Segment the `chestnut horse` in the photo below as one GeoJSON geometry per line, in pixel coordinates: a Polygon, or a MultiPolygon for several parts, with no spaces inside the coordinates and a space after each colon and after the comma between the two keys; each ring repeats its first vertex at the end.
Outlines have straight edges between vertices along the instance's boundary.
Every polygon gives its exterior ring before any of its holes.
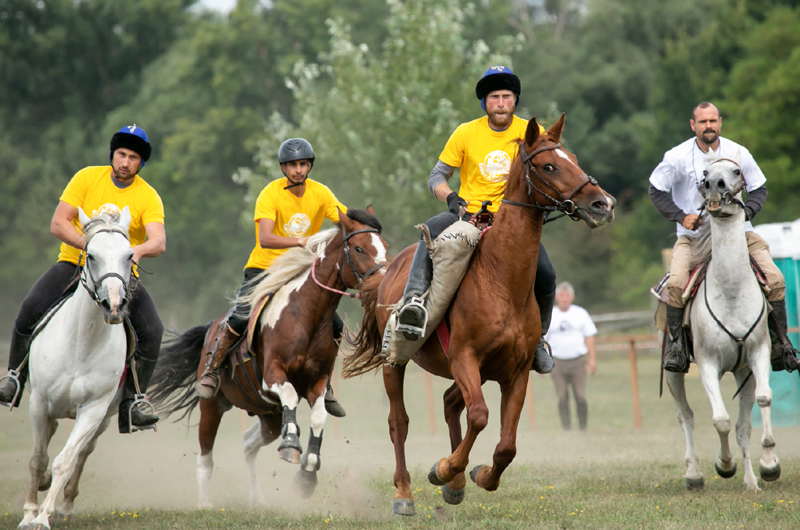
{"type": "MultiPolygon", "coordinates": [[[[541,335],[540,313],[533,292],[540,241],[545,211],[560,211],[595,228],[612,222],[616,201],[579,167],[576,157],[563,149],[559,142],[564,122],[563,114],[551,129],[541,134],[535,117],[529,122],[524,141],[520,141],[520,154],[511,165],[504,198],[491,228],[483,235],[446,317],[452,329],[448,353],[444,352],[434,333],[413,357],[414,362],[430,373],[455,381],[444,394],[445,416],[449,429],[452,454],[434,464],[428,477],[431,483],[442,486],[445,502],[458,505],[464,497],[465,474],[470,451],[478,435],[487,425],[488,411],[480,386],[486,381],[497,381],[501,388],[501,438],[493,456],[493,466],[476,466],[469,475],[477,485],[489,491],[497,490],[501,475],[516,455],[516,432],[535,350],[541,335]],[[467,407],[467,435],[462,439],[460,416],[467,407]]],[[[361,329],[355,340],[355,350],[345,361],[345,378],[363,374],[382,366],[381,339],[390,313],[386,309],[401,300],[416,244],[402,251],[393,261],[384,278],[375,277],[366,282],[361,292],[365,312],[361,329]]],[[[390,404],[389,425],[396,458],[394,512],[399,515],[414,515],[414,503],[403,449],[408,430],[408,419],[403,400],[404,367],[383,365],[383,377],[390,404]]]]}
{"type": "Polygon", "coordinates": [[[327,416],[324,404],[326,389],[338,352],[332,329],[334,313],[344,289],[357,288],[363,279],[375,272],[383,273],[388,245],[380,236],[381,226],[371,206],[365,210],[350,210],[347,214],[339,212],[340,228],[321,232],[311,237],[304,248],[291,249],[277,259],[265,273],[252,281],[259,282],[247,299],[253,308],[259,308],[268,295],[273,295],[259,317],[261,340],[253,340],[250,358],[236,346],[221,370],[221,390],[210,400],[200,400],[195,393],[194,384],[204,370],[206,359],[202,352],[209,352],[221,331],[222,318],[211,323],[196,327],[168,342],[162,350],[150,390],[152,399],[167,415],[183,409],[183,419],[199,402],[201,415],[199,429],[200,452],[197,463],[200,508],[210,507],[208,487],[213,468],[212,450],[222,415],[235,406],[259,417],[260,422],[244,432],[244,451],[250,474],[250,503],[264,502],[256,476],[255,460],[259,449],[282,436],[282,441],[278,449],[280,458],[302,466],[294,478],[298,494],[308,498],[316,487],[323,427],[327,416]],[[303,457],[296,420],[296,407],[303,396],[311,408],[309,443],[303,457]]]}

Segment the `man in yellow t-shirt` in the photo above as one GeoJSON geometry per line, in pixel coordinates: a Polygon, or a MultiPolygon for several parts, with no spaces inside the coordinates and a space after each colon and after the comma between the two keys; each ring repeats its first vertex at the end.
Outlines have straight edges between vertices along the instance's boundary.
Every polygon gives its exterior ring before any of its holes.
{"type": "MultiPolygon", "coordinates": [[[[475,92],[487,116],[460,125],[450,137],[429,178],[428,186],[433,194],[448,205],[447,211],[426,221],[433,239],[439,236],[445,229],[464,215],[465,220],[479,210],[483,201],[491,200],[490,211],[496,212],[500,206],[511,164],[518,153],[518,140],[524,139],[528,121],[514,115],[521,91],[520,80],[508,67],[494,66],[487,70],[477,84],[475,92]],[[460,168],[461,186],[457,194],[449,188],[448,181],[456,168],[460,168]]],[[[419,297],[429,288],[432,275],[432,262],[425,244],[421,240],[414,255],[396,328],[409,340],[417,340],[424,335],[423,325],[427,318],[425,308],[419,297]]],[[[542,337],[547,332],[555,296],[556,278],[555,271],[543,246],[541,244],[534,292],[542,317],[542,337]]],[[[553,366],[552,359],[541,341],[537,348],[532,368],[540,373],[551,373],[553,366]]]]}
{"type": "MultiPolygon", "coordinates": [[[[45,272],[33,286],[23,302],[16,319],[10,347],[9,368],[14,374],[0,389],[0,402],[18,406],[27,377],[27,364],[16,373],[27,354],[35,326],[47,311],[66,294],[74,292],[86,243],[79,219],[78,208],[82,208],[88,215],[104,211],[119,214],[127,205],[131,215],[129,234],[135,263],[144,257],[157,257],[166,250],[163,202],[156,191],[137,174],[151,156],[151,146],[144,130],[134,124],[123,128],[113,135],[110,144],[110,166],[89,166],[77,172],[62,193],[51,222],[51,232],[62,241],[57,263],[45,272]]],[[[137,337],[136,364],[140,388],[146,390],[155,367],[163,332],[163,325],[150,295],[139,280],[131,280],[136,283],[129,305],[129,317],[137,337]]],[[[119,432],[129,432],[128,412],[136,394],[132,375],[129,371],[119,412],[119,432]]],[[[133,426],[141,428],[155,424],[159,418],[154,414],[148,414],[134,407],[129,418],[133,426]]]]}
{"type": "MultiPolygon", "coordinates": [[[[301,138],[294,138],[285,141],[279,148],[278,159],[285,177],[271,182],[261,192],[256,202],[254,218],[256,241],[244,270],[244,281],[238,295],[250,286],[251,280],[267,269],[275,259],[290,248],[304,246],[309,237],[319,232],[325,217],[335,223],[339,222],[337,207],[346,212],[347,208],[337,199],[327,186],[307,178],[315,159],[313,149],[309,142],[301,138]]],[[[237,301],[237,306],[228,320],[224,332],[214,347],[205,370],[196,384],[196,391],[202,399],[211,399],[219,389],[219,378],[218,371],[231,347],[246,329],[248,322],[239,315],[249,314],[249,308],[237,301]]],[[[329,383],[325,401],[327,411],[334,416],[344,417],[345,411],[334,397],[329,383]]],[[[334,339],[340,340],[343,329],[343,323],[340,317],[334,315],[334,339]]]]}

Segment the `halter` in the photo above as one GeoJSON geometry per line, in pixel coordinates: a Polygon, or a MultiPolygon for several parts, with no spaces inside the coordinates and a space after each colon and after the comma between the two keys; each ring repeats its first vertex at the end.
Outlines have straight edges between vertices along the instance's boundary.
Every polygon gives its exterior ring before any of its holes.
{"type": "MultiPolygon", "coordinates": [[[[728,158],[719,158],[712,161],[709,165],[722,161],[727,161],[733,163],[739,172],[740,176],[740,182],[733,191],[725,191],[722,195],[722,201],[727,205],[732,203],[736,203],[744,209],[745,205],[741,200],[736,198],[735,195],[737,195],[746,188],[746,181],[740,165],[738,162],[728,158]]],[[[707,175],[707,170],[703,170],[704,177],[700,182],[698,186],[699,191],[704,200],[700,210],[701,212],[707,208],[709,201],[703,184],[707,175]]],[[[722,217],[729,217],[729,215],[721,216],[722,217]]]]}
{"type": "Polygon", "coordinates": [[[525,168],[525,179],[528,187],[527,192],[529,197],[533,197],[533,190],[549,199],[554,205],[543,205],[536,202],[528,203],[513,201],[504,198],[501,202],[512,205],[537,209],[548,212],[559,211],[563,214],[547,220],[547,223],[566,216],[575,221],[582,220],[577,215],[579,211],[584,209],[574,203],[571,199],[587,184],[599,185],[595,178],[584,173],[580,176],[585,179],[567,195],[563,194],[540,174],[531,160],[541,152],[558,149],[563,146],[559,143],[553,145],[541,146],[529,153],[523,153],[522,157],[525,168]],[[531,170],[539,181],[551,189],[560,198],[558,199],[539,189],[530,178],[531,170]]]}
{"type": "MultiPolygon", "coordinates": [[[[377,229],[372,228],[357,230],[349,234],[342,226],[343,240],[343,251],[340,260],[338,278],[339,282],[347,288],[342,276],[342,271],[345,258],[356,278],[358,285],[362,283],[364,279],[369,277],[377,271],[385,266],[385,264],[379,264],[375,265],[362,275],[357,269],[351,255],[348,240],[355,235],[363,233],[380,233],[377,229]]],[[[361,298],[358,293],[353,294],[326,286],[317,280],[315,272],[316,258],[312,264],[311,276],[315,283],[320,287],[331,292],[357,299],[361,298]]]]}
{"type": "MultiPolygon", "coordinates": [[[[81,269],[80,281],[95,303],[100,305],[101,301],[96,291],[97,287],[106,279],[110,277],[116,277],[121,281],[125,294],[124,298],[129,298],[128,285],[125,279],[119,274],[115,272],[106,273],[96,280],[94,278],[90,267],[85,264],[81,269]],[[92,287],[90,287],[87,281],[87,274],[92,283],[92,287]]],[[[106,232],[114,232],[123,234],[128,240],[130,236],[120,229],[115,228],[99,229],[91,235],[93,236],[99,233],[106,232]]],[[[80,253],[79,262],[83,259],[84,251],[80,253]]],[[[91,238],[86,244],[87,249],[91,238]]]]}

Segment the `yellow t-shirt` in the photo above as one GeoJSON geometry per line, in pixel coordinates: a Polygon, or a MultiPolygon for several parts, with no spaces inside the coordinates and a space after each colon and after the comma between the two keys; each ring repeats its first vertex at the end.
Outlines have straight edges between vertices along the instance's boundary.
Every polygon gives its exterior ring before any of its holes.
{"type": "Polygon", "coordinates": [[[275,222],[273,233],[280,236],[299,238],[308,236],[318,233],[325,217],[338,224],[339,220],[337,205],[344,213],[348,209],[338,200],[327,186],[310,179],[305,180],[306,188],[302,197],[297,197],[289,190],[283,190],[289,184],[285,177],[269,183],[261,192],[256,202],[254,219],[255,223],[255,244],[245,268],[267,269],[273,260],[289,249],[266,249],[261,247],[259,241],[259,221],[264,218],[270,219],[275,222]]]}
{"type": "MultiPolygon", "coordinates": [[[[112,181],[111,166],[91,166],[83,169],[74,175],[59,199],[77,208],[82,208],[89,218],[96,212],[107,211],[119,212],[128,205],[132,220],[129,229],[130,242],[132,247],[142,244],[146,239],[145,225],[152,222],[164,223],[165,214],[162,201],[156,190],[137,175],[132,184],[123,189],[117,187],[112,181]]],[[[62,242],[58,260],[83,265],[79,262],[81,251],[62,242]]],[[[83,233],[80,221],[77,216],[72,223],[80,233],[83,233]]]]}
{"type": "MultiPolygon", "coordinates": [[[[506,130],[499,132],[492,130],[488,123],[488,115],[484,117],[462,124],[452,134],[439,158],[444,163],[453,167],[460,167],[461,186],[458,195],[468,202],[467,212],[474,213],[479,210],[483,201],[492,200],[490,211],[497,212],[504,194],[507,179],[511,164],[518,153],[517,140],[524,139],[528,121],[514,115],[512,123],[506,130]]],[[[540,125],[540,132],[546,132],[540,125]]]]}

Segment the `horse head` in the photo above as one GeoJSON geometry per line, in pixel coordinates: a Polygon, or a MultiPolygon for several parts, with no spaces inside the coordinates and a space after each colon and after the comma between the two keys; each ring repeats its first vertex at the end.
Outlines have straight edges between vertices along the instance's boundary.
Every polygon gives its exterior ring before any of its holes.
{"type": "Polygon", "coordinates": [[[587,175],[580,167],[576,157],[561,146],[560,141],[566,115],[562,114],[558,121],[547,132],[541,133],[534,116],[529,122],[524,140],[520,142],[520,155],[515,160],[509,175],[504,202],[513,202],[517,204],[551,212],[560,211],[574,220],[582,220],[591,228],[603,226],[613,221],[616,199],[602,189],[594,178],[587,175]]]}
{"type": "Polygon", "coordinates": [[[86,258],[81,277],[82,284],[103,312],[104,320],[110,324],[118,324],[122,322],[126,311],[129,295],[128,290],[134,253],[130,244],[128,231],[131,220],[130,209],[126,205],[120,213],[96,212],[91,219],[79,207],[79,218],[85,235],[86,245],[85,254],[86,258]]]}
{"type": "Polygon", "coordinates": [[[349,209],[347,214],[338,209],[343,245],[340,274],[342,281],[347,288],[358,288],[363,280],[376,273],[384,274],[387,261],[388,243],[381,237],[382,225],[375,215],[374,208],[370,205],[364,210],[349,209]]]}
{"type": "Polygon", "coordinates": [[[706,158],[706,165],[700,185],[700,191],[705,200],[707,212],[713,217],[729,217],[739,212],[739,206],[744,212],[744,205],[741,197],[742,191],[746,186],[744,175],[741,168],[741,157],[738,151],[733,159],[721,157],[717,151],[710,148],[706,158]]]}

